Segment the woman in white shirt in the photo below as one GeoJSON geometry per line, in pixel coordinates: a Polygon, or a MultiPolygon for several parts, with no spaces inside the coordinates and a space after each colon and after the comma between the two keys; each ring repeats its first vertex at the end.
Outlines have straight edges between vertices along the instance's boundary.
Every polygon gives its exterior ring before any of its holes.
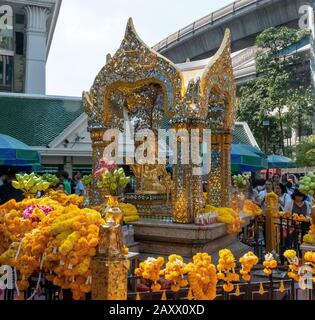
{"type": "Polygon", "coordinates": [[[286,191],[286,187],[284,185],[280,183],[280,184],[275,185],[274,191],[277,195],[279,198],[279,210],[281,211],[285,211],[285,208],[287,204],[292,202],[291,197],[286,191]]]}

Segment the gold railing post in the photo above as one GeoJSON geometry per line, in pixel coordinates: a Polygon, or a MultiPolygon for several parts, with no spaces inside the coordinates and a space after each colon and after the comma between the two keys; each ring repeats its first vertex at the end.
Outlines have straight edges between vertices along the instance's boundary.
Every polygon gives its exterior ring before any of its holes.
{"type": "Polygon", "coordinates": [[[266,244],[266,252],[272,252],[272,251],[277,249],[276,246],[276,235],[274,221],[277,216],[278,210],[278,197],[277,195],[273,193],[268,193],[265,198],[266,208],[266,213],[265,230],[266,240],[265,238],[266,244]]]}

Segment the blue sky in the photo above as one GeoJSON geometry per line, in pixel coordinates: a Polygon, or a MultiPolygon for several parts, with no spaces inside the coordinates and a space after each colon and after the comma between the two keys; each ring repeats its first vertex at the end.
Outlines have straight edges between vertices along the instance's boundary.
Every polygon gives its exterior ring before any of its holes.
{"type": "Polygon", "coordinates": [[[139,35],[148,45],[152,46],[170,34],[200,18],[232,2],[231,0],[223,0],[217,1],[209,0],[116,0],[63,0],[59,17],[47,64],[47,95],[81,96],[82,90],[88,90],[92,84],[95,76],[104,64],[107,53],[114,54],[120,44],[124,34],[125,26],[129,17],[133,18],[135,26],[139,35]]]}

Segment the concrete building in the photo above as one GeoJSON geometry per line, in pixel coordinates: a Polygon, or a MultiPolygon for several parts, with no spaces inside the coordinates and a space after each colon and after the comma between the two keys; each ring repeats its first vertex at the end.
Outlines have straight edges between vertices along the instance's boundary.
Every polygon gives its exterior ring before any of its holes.
{"type": "Polygon", "coordinates": [[[46,64],[61,4],[61,0],[8,0],[0,2],[0,91],[21,93],[38,94],[45,94],[46,88],[46,64]]]}

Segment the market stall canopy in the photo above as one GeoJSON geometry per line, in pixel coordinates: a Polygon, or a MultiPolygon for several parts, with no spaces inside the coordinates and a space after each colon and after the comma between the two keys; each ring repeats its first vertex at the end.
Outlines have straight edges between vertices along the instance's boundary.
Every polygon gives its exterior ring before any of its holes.
{"type": "Polygon", "coordinates": [[[231,160],[232,172],[255,172],[263,169],[267,167],[266,157],[259,149],[249,145],[237,144],[232,144],[231,156],[231,160]]]}
{"type": "Polygon", "coordinates": [[[20,141],[7,135],[0,134],[0,166],[21,166],[25,167],[32,166],[40,166],[40,158],[39,153],[20,141]]]}
{"type": "Polygon", "coordinates": [[[273,154],[268,156],[268,168],[290,168],[295,167],[295,162],[291,159],[281,155],[277,155],[273,154]]]}

